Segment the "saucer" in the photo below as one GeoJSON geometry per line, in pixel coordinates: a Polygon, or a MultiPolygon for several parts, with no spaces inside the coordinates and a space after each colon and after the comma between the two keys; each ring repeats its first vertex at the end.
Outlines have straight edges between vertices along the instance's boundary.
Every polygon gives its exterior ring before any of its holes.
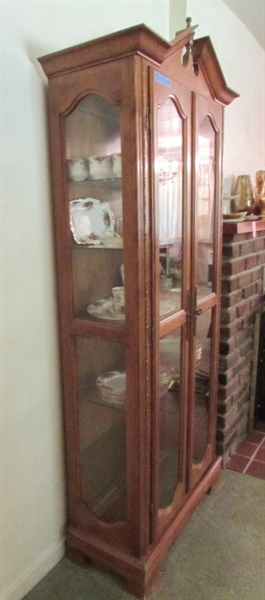
{"type": "MultiPolygon", "coordinates": [[[[87,308],[87,312],[93,317],[100,319],[123,322],[125,321],[125,313],[121,311],[115,311],[113,307],[113,301],[112,297],[102,299],[90,304],[87,308]]],[[[164,317],[172,312],[176,308],[174,298],[160,299],[160,317],[164,317]]]]}
{"type": "Polygon", "coordinates": [[[125,321],[125,316],[124,312],[119,311],[115,311],[113,307],[113,300],[110,296],[110,298],[102,299],[95,302],[91,304],[87,307],[87,312],[92,316],[100,319],[116,321],[125,321]]]}

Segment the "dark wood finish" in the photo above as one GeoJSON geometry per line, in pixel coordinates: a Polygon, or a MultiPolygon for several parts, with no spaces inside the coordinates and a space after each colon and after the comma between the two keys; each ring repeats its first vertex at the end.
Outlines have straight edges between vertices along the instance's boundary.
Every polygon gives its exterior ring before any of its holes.
{"type": "Polygon", "coordinates": [[[194,41],[193,56],[184,67],[182,63],[183,48],[191,42],[195,28],[190,27],[178,34],[172,45],[141,25],[39,59],[48,78],[49,122],[53,200],[65,424],[68,501],[68,523],[66,541],[68,555],[80,564],[84,557],[121,576],[132,594],[142,599],[150,592],[168,550],[204,495],[215,484],[222,463],[215,455],[216,392],[219,325],[221,202],[223,107],[237,96],[226,84],[209,37],[194,41]],[[158,142],[160,127],[165,138],[169,133],[159,121],[159,110],[167,101],[181,133],[181,143],[173,138],[175,156],[179,162],[177,199],[181,210],[180,233],[161,249],[159,229],[159,178],[153,167],[161,153],[158,142]],[[119,248],[94,248],[74,242],[69,225],[69,201],[92,198],[109,203],[115,219],[123,219],[123,245],[119,248]],[[215,142],[210,149],[206,135],[206,148],[214,159],[213,188],[208,194],[212,239],[199,233],[200,182],[195,166],[199,149],[200,126],[206,120],[215,142]],[[122,152],[122,177],[118,180],[92,180],[90,176],[81,183],[67,181],[67,161],[122,152]],[[125,319],[91,318],[87,305],[109,297],[112,286],[121,286],[120,263],[125,267],[125,319]],[[126,371],[126,397],[118,406],[100,395],[96,379],[103,371],[126,371]],[[169,251],[174,256],[174,245],[181,244],[181,287],[161,293],[159,273],[161,256],[166,261],[169,251]],[[168,341],[175,344],[174,357],[175,379],[162,384],[160,348],[168,341]],[[212,281],[203,279],[204,266],[213,274],[212,281]],[[211,252],[213,264],[210,270],[204,255],[211,252]]]}
{"type": "Polygon", "coordinates": [[[265,220],[264,218],[254,221],[247,221],[247,220],[240,222],[234,223],[229,222],[229,220],[223,220],[223,233],[226,235],[231,235],[249,233],[255,233],[255,231],[265,231],[265,220]]]}

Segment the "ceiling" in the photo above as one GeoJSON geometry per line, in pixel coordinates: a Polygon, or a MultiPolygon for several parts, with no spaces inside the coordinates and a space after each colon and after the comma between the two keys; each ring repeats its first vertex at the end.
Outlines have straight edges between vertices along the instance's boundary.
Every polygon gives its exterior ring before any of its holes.
{"type": "Polygon", "coordinates": [[[237,16],[245,25],[263,49],[265,50],[265,0],[222,0],[237,16]]]}

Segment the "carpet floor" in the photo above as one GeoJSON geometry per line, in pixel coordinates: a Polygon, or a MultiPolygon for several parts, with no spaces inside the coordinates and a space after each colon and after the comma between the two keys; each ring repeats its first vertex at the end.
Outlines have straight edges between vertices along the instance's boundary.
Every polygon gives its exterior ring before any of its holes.
{"type": "MultiPolygon", "coordinates": [[[[191,518],[168,554],[162,566],[160,579],[148,600],[264,600],[265,596],[265,481],[229,470],[224,470],[216,490],[210,495],[205,497],[191,518]]],[[[134,598],[124,590],[122,581],[118,578],[102,571],[89,562],[86,569],[75,565],[67,559],[62,559],[23,600],[130,600],[134,598]]]]}

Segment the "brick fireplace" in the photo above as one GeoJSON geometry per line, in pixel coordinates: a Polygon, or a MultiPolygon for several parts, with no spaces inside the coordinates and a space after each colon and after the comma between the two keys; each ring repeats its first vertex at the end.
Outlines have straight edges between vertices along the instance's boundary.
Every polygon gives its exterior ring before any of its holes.
{"type": "Polygon", "coordinates": [[[241,442],[247,436],[249,421],[254,335],[255,314],[264,304],[265,236],[265,219],[253,222],[247,221],[239,223],[224,222],[223,229],[221,300],[220,348],[217,429],[217,453],[223,456],[224,465],[241,442]]]}

